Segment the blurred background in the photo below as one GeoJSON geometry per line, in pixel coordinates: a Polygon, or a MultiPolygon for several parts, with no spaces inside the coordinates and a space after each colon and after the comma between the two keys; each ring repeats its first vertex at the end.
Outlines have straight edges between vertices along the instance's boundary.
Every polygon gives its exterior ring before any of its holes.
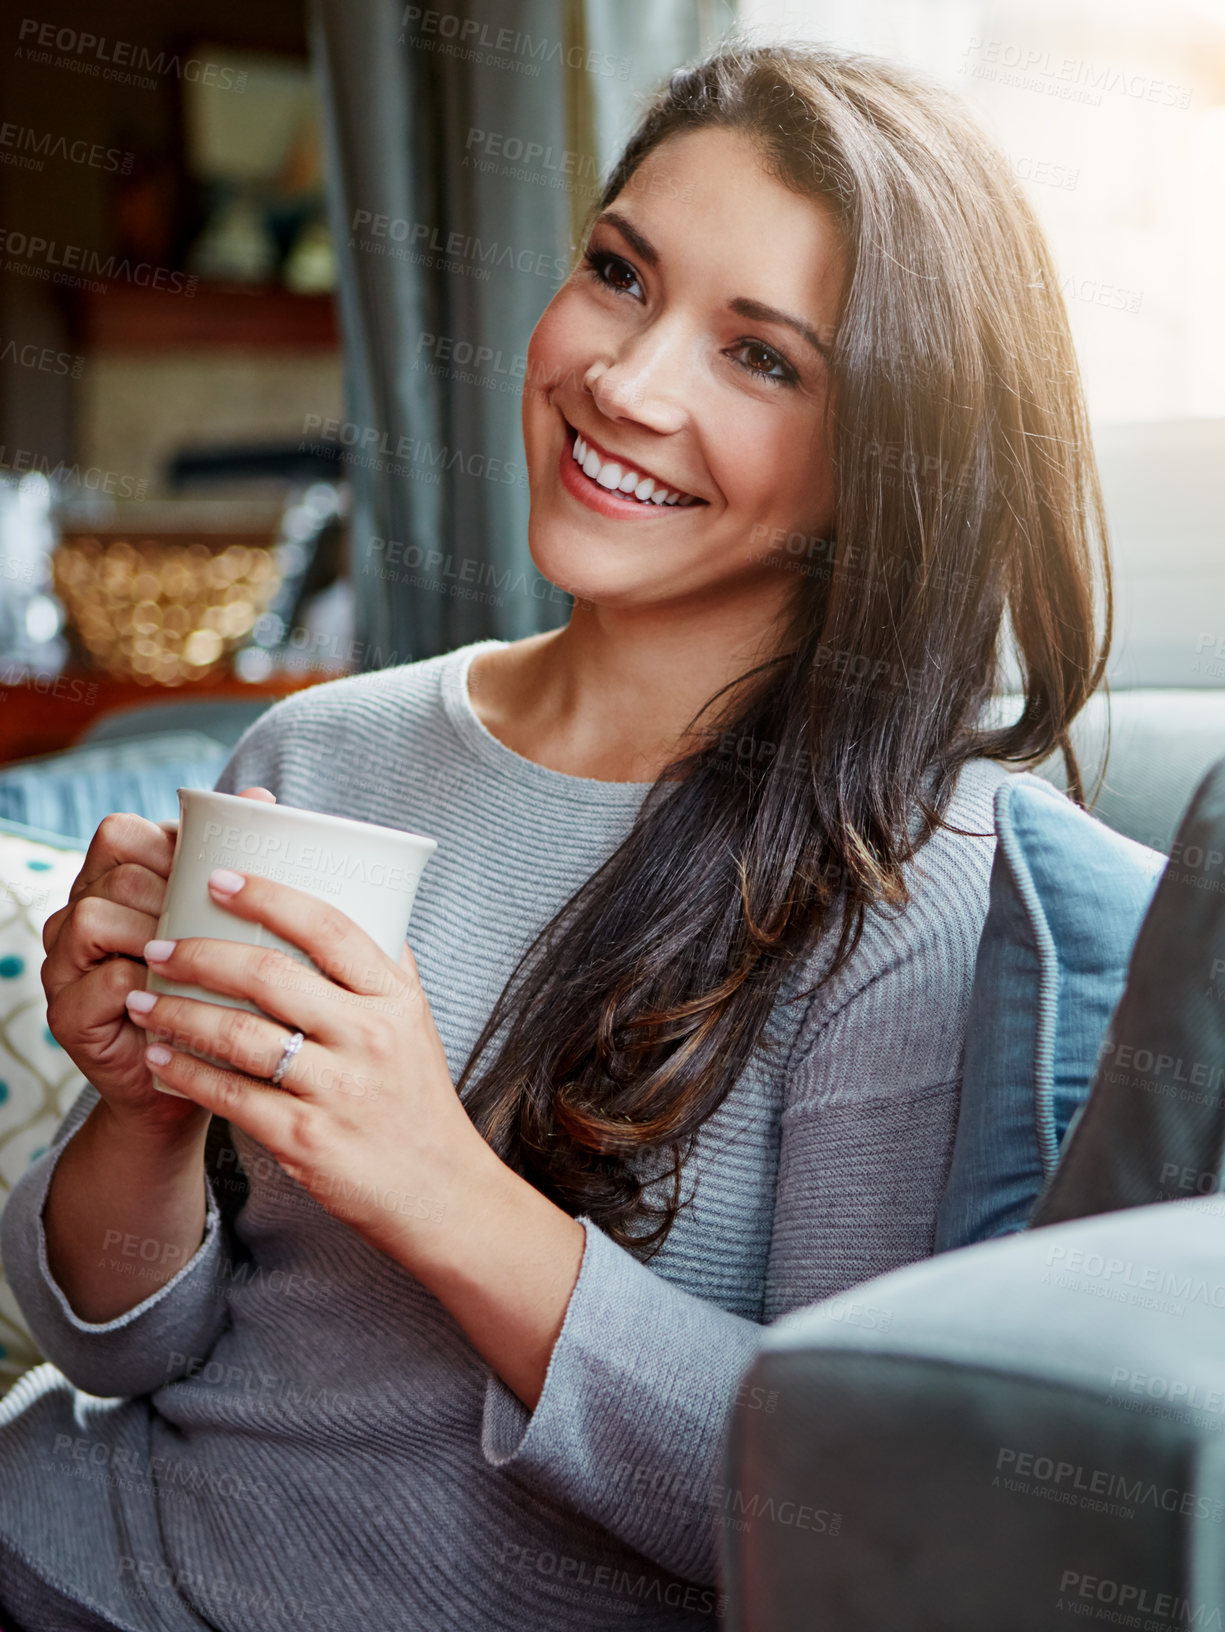
{"type": "MultiPolygon", "coordinates": [[[[6,757],[57,746],[99,708],[149,690],[270,678],[291,610],[311,570],[334,583],[343,570],[339,521],[345,487],[339,459],[307,452],[306,416],[336,417],[343,397],[334,296],[335,264],[324,204],[318,98],[311,71],[303,5],[289,1],[159,6],[135,0],[106,10],[70,2],[45,15],[9,16],[0,43],[0,577],[0,678],[23,691],[21,710],[3,710],[6,757]]],[[[291,669],[333,667],[285,649],[291,669]]]]}
{"type": "Polygon", "coordinates": [[[1119,627],[1111,678],[1120,687],[1218,688],[1225,679],[1225,569],[1219,502],[1225,459],[1225,216],[1225,0],[646,0],[473,0],[432,9],[380,0],[177,3],[119,0],[105,11],[66,0],[52,13],[11,16],[0,36],[0,700],[0,762],[63,749],[108,712],[156,697],[268,698],[333,674],[409,661],[490,634],[512,639],[565,621],[569,597],[538,577],[528,555],[519,402],[530,329],[562,279],[578,222],[652,85],[737,22],[758,36],[824,40],[908,60],[966,95],[1003,148],[1051,237],[1086,382],[1118,562],[1119,627]]]}

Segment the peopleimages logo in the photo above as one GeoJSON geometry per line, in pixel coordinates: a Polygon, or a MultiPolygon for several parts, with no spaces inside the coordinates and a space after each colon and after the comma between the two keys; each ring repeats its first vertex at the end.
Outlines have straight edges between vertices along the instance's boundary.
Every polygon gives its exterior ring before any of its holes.
{"type": "Polygon", "coordinates": [[[1128,1393],[1190,1411],[1197,1411],[1217,1415],[1225,1415],[1225,1392],[1219,1389],[1205,1390],[1199,1384],[1158,1374],[1152,1374],[1123,1367],[1115,1367],[1111,1377],[1112,1399],[1116,1390],[1124,1390],[1128,1393]]]}
{"type": "Polygon", "coordinates": [[[1002,1446],[997,1455],[995,1484],[1003,1483],[1007,1488],[1024,1491],[1031,1483],[1039,1489],[1043,1487],[1172,1512],[1220,1523],[1225,1517],[1225,1501],[1199,1492],[1157,1486],[1154,1482],[1104,1469],[1093,1468],[1034,1452],[1002,1446]]]}
{"type": "Polygon", "coordinates": [[[1170,1592],[1154,1592],[1147,1586],[1086,1574],[1077,1570],[1064,1570],[1059,1584],[1060,1600],[1057,1608],[1082,1609],[1078,1603],[1063,1604],[1062,1596],[1109,1606],[1132,1617],[1145,1614],[1161,1618],[1159,1622],[1143,1622],[1132,1618],[1122,1624],[1138,1626],[1143,1625],[1165,1632],[1165,1627],[1195,1627],[1201,1632],[1211,1629],[1221,1632],[1223,1624],[1220,1605],[1201,1601],[1197,1603],[1170,1592]]]}
{"type": "Polygon", "coordinates": [[[203,841],[218,840],[223,848],[234,856],[274,861],[331,879],[350,882],[354,879],[380,887],[407,892],[415,887],[415,875],[401,865],[388,865],[318,843],[305,843],[293,837],[276,834],[261,834],[212,820],[205,822],[203,841]]]}
{"type": "Polygon", "coordinates": [[[432,8],[406,5],[402,13],[400,43],[441,52],[465,61],[509,67],[514,58],[526,59],[515,65],[517,70],[534,78],[539,75],[541,62],[570,68],[605,77],[629,78],[632,60],[542,35],[534,35],[505,26],[496,27],[482,20],[432,8]]]}
{"type": "Polygon", "coordinates": [[[13,151],[0,154],[2,162],[15,161],[41,171],[46,157],[105,171],[127,175],[131,173],[135,157],[133,152],[104,146],[81,139],[71,140],[65,135],[44,131],[10,122],[0,123],[0,148],[13,151]]]}
{"type": "Polygon", "coordinates": [[[1147,1265],[1082,1249],[1056,1245],[1048,1249],[1046,1262],[1049,1267],[1043,1280],[1051,1280],[1053,1271],[1069,1277],[1083,1277],[1103,1285],[1161,1295],[1183,1304],[1198,1303],[1218,1309],[1225,1309],[1225,1283],[1208,1283],[1205,1278],[1188,1273],[1183,1274],[1158,1265],[1147,1265]]]}
{"type": "Polygon", "coordinates": [[[109,497],[144,499],[149,481],[93,466],[83,468],[78,465],[69,466],[60,461],[54,462],[33,450],[0,444],[0,468],[20,475],[32,472],[42,474],[54,483],[104,494],[109,497]]]}
{"type": "Polygon", "coordinates": [[[120,283],[193,297],[197,291],[198,276],[110,254],[103,256],[98,251],[10,228],[0,227],[0,252],[8,257],[4,270],[20,273],[28,268],[31,275],[48,276],[54,268],[57,281],[73,281],[70,275],[76,272],[102,282],[120,283]]]}
{"type": "Polygon", "coordinates": [[[17,59],[45,66],[71,67],[78,72],[124,84],[136,84],[144,88],[154,88],[158,78],[166,75],[220,89],[244,92],[248,73],[194,57],[184,58],[160,49],[155,54],[146,46],[27,17],[18,25],[17,59]]]}

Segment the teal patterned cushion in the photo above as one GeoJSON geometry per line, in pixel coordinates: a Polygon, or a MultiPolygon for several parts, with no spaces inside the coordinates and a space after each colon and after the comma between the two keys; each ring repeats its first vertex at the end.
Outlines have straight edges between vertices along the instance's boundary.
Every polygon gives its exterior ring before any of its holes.
{"type": "MultiPolygon", "coordinates": [[[[45,920],[65,903],[83,861],[84,849],[79,843],[0,822],[0,1211],[20,1174],[47,1147],[85,1080],[51,1035],[46,1022],[46,1000],[39,975],[43,960],[42,929],[45,920]]],[[[0,1268],[0,1394],[41,1359],[0,1268]]]]}

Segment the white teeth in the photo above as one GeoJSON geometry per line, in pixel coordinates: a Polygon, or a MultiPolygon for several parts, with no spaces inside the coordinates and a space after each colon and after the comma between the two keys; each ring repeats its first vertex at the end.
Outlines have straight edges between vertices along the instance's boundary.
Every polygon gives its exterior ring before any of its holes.
{"type": "Polygon", "coordinates": [[[632,467],[624,466],[618,461],[603,461],[598,453],[576,431],[572,455],[586,476],[608,490],[632,495],[639,501],[660,504],[691,506],[699,502],[694,496],[683,494],[659,484],[651,476],[643,476],[632,467]]]}

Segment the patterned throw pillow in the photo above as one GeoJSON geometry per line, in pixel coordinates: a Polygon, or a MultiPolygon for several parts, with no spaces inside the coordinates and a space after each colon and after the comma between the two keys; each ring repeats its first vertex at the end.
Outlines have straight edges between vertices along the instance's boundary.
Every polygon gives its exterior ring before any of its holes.
{"type": "MultiPolygon", "coordinates": [[[[39,975],[43,960],[42,929],[45,920],[64,904],[83,861],[84,849],[77,842],[0,822],[0,1211],[19,1176],[45,1150],[85,1079],[50,1034],[46,1020],[46,1000],[39,975]]],[[[0,1268],[0,1394],[41,1359],[0,1268]]]]}

